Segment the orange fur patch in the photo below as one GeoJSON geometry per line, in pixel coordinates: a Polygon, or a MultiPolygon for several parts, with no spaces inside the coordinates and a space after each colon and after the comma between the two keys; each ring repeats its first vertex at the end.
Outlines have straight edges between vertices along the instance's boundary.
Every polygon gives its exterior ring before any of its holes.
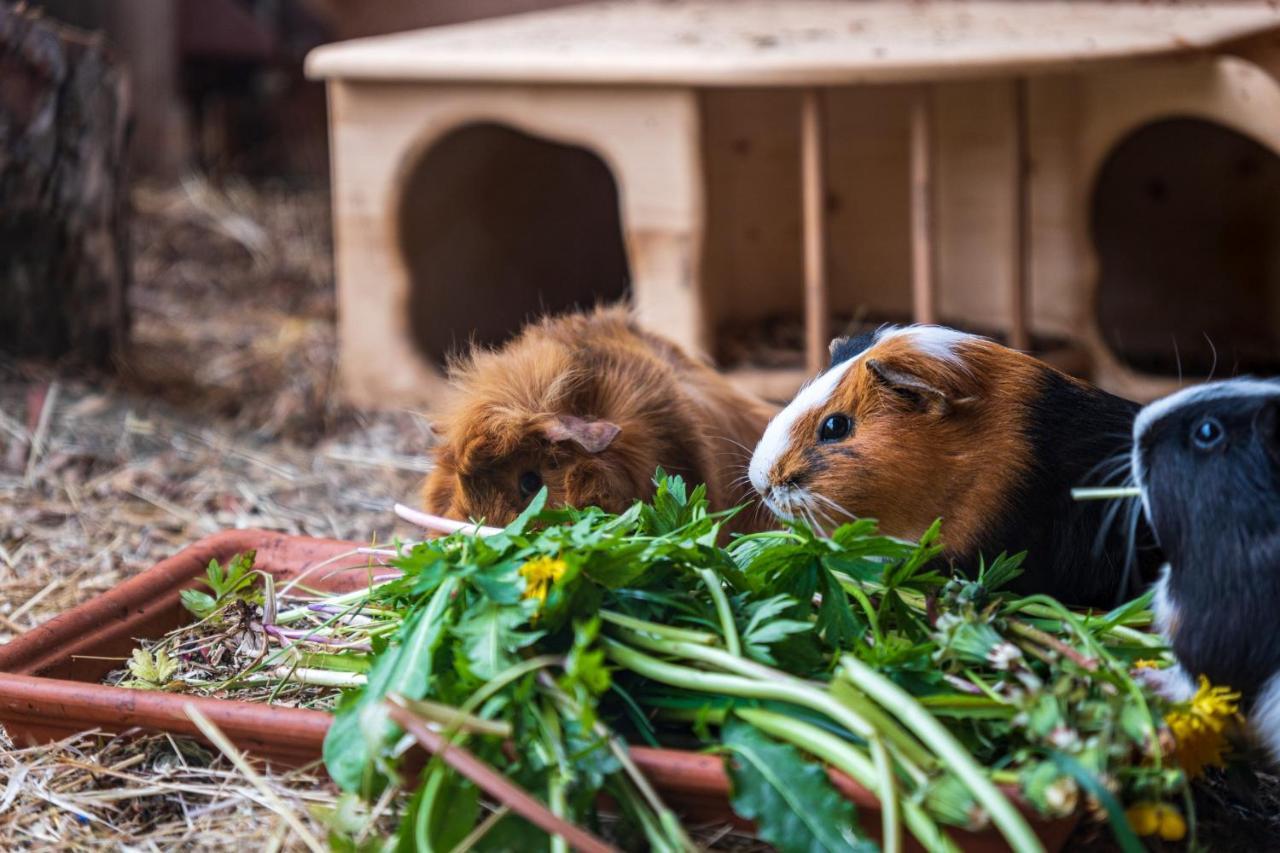
{"type": "Polygon", "coordinates": [[[1047,366],[1023,354],[977,337],[954,343],[954,362],[919,351],[908,333],[881,340],[860,356],[840,381],[827,405],[802,414],[793,424],[787,447],[768,476],[773,484],[795,482],[857,516],[877,518],[884,533],[905,538],[919,537],[937,517],[944,518],[944,540],[952,552],[965,552],[976,546],[981,533],[1006,511],[1006,500],[1033,462],[1027,434],[1028,402],[1038,395],[1047,366]],[[945,393],[946,407],[911,401],[881,383],[867,365],[871,359],[912,375],[945,393]],[[835,411],[852,416],[855,430],[849,439],[828,444],[819,443],[816,437],[822,420],[835,411]]]}
{"type": "MultiPolygon", "coordinates": [[[[627,311],[615,308],[544,319],[528,326],[514,340],[496,351],[477,350],[450,368],[456,392],[443,413],[442,442],[421,496],[428,511],[457,519],[480,518],[491,524],[509,523],[529,501],[518,489],[521,474],[536,473],[547,486],[551,505],[599,506],[617,513],[651,493],[655,468],[682,475],[691,484],[706,482],[712,509],[724,509],[743,501],[750,491],[735,484],[773,411],[768,405],[737,390],[707,365],[687,355],[673,343],[640,329],[627,311]],[[554,441],[548,424],[561,415],[614,423],[621,429],[602,451],[591,454],[572,441],[554,441]]],[[[736,529],[753,529],[767,522],[767,514],[740,514],[736,529]]]]}

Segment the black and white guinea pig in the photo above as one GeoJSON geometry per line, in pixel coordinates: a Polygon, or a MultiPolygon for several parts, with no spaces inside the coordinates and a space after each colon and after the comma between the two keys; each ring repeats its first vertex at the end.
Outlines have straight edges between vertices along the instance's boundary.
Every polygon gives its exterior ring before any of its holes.
{"type": "MultiPolygon", "coordinates": [[[[1127,461],[1132,425],[1139,406],[1083,383],[1029,356],[980,337],[937,326],[883,327],[876,332],[831,343],[831,367],[812,381],[770,422],[755,450],[748,472],[753,486],[776,515],[834,523],[846,515],[877,518],[884,534],[918,538],[936,518],[942,518],[946,556],[963,569],[975,569],[979,556],[1027,550],[1026,570],[1013,586],[1023,591],[1047,593],[1075,605],[1113,606],[1123,591],[1131,531],[1105,524],[1104,502],[1074,502],[1070,488],[1086,484],[1111,460],[1127,461]]],[[[1150,548],[1138,549],[1136,573],[1153,581],[1160,561],[1150,548]]],[[[1139,544],[1150,534],[1138,530],[1139,544]]]]}
{"type": "Polygon", "coordinates": [[[1146,514],[1168,562],[1162,570],[1153,604],[1157,625],[1171,644],[1182,670],[1168,671],[1161,690],[1176,700],[1194,692],[1193,678],[1204,674],[1212,683],[1239,689],[1253,731],[1275,760],[1280,760],[1280,382],[1240,378],[1186,389],[1143,408],[1133,427],[1132,465],[1146,514]]]}

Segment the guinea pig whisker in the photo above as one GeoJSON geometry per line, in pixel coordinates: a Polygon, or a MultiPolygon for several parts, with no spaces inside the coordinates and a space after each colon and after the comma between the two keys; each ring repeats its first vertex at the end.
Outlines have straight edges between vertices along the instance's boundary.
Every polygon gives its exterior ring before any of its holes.
{"type": "Polygon", "coordinates": [[[1125,508],[1126,503],[1132,501],[1132,498],[1113,500],[1107,509],[1095,538],[1093,548],[1094,554],[1102,554],[1105,549],[1105,544],[1118,517],[1121,510],[1125,508]]]}
{"type": "Polygon", "coordinates": [[[1134,573],[1137,561],[1136,537],[1140,516],[1141,504],[1135,499],[1129,499],[1126,539],[1125,557],[1120,580],[1116,596],[1115,606],[1119,606],[1130,596],[1136,594],[1139,590],[1129,588],[1136,585],[1137,578],[1134,573]]]}
{"type": "Polygon", "coordinates": [[[1082,485],[1090,485],[1096,476],[1100,477],[1096,482],[1102,485],[1108,485],[1114,478],[1128,472],[1131,462],[1131,453],[1127,446],[1114,455],[1103,460],[1096,464],[1084,475],[1082,485]]]}
{"type": "Polygon", "coordinates": [[[825,535],[825,532],[815,516],[814,509],[811,505],[806,504],[801,507],[801,510],[810,527],[816,531],[821,535],[825,535]]]}
{"type": "Polygon", "coordinates": [[[815,498],[821,497],[807,490],[793,488],[790,493],[792,499],[790,503],[798,509],[801,515],[813,529],[821,535],[827,535],[827,527],[835,526],[830,516],[816,503],[815,498]]]}
{"type": "Polygon", "coordinates": [[[851,519],[856,520],[857,516],[827,496],[816,493],[812,495],[832,509],[846,516],[851,519]]]}
{"type": "Polygon", "coordinates": [[[737,440],[729,436],[719,435],[711,437],[715,439],[727,442],[736,448],[742,450],[747,456],[739,458],[750,459],[754,453],[754,449],[749,447],[737,440]]]}

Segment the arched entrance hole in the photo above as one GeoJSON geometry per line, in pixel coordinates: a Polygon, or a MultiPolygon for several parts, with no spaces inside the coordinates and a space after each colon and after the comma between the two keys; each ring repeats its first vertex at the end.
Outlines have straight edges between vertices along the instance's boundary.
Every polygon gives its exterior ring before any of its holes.
{"type": "Polygon", "coordinates": [[[1092,236],[1099,260],[1097,311],[1100,329],[1107,344],[1130,367],[1153,374],[1198,376],[1280,371],[1280,157],[1252,139],[1214,122],[1189,118],[1174,118],[1146,124],[1118,142],[1100,170],[1092,195],[1092,236]]]}
{"type": "Polygon", "coordinates": [[[487,123],[468,125],[441,137],[411,168],[404,183],[399,212],[399,240],[412,280],[409,310],[412,335],[421,353],[437,366],[472,341],[489,346],[506,340],[530,317],[622,299],[628,291],[629,276],[616,183],[604,160],[586,149],[547,141],[502,125],[487,123]]]}

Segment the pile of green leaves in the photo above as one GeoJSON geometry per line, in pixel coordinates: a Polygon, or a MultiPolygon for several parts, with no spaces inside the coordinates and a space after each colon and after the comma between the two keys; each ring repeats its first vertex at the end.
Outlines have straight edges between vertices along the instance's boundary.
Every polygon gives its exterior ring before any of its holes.
{"type": "Polygon", "coordinates": [[[1102,616],[1075,615],[1048,598],[1005,593],[1022,560],[1002,555],[966,577],[943,569],[937,525],[915,544],[877,535],[873,521],[856,521],[822,536],[802,523],[724,543],[722,515],[708,513],[703,492],[659,473],[655,498],[615,517],[596,509],[548,509],[540,494],[521,517],[495,535],[457,534],[414,545],[394,561],[404,576],[370,589],[367,605],[402,617],[398,630],[374,636],[367,684],[344,695],[323,750],[326,766],[339,785],[373,803],[407,785],[412,795],[396,838],[355,840],[335,830],[337,847],[449,850],[462,843],[482,849],[567,849],[564,839],[541,832],[504,807],[486,817],[481,794],[450,756],[466,753],[566,821],[600,833],[600,794],[608,794],[629,830],[611,832],[661,850],[692,849],[682,825],[633,765],[623,742],[707,750],[724,757],[736,813],[755,821],[759,836],[784,851],[873,849],[866,820],[836,788],[826,767],[840,771],[878,796],[884,849],[899,849],[905,828],[927,849],[958,849],[956,831],[993,826],[1015,850],[1037,849],[1038,843],[1010,792],[1043,816],[1062,816],[1087,806],[1108,817],[1123,848],[1140,849],[1123,818],[1124,803],[1185,797],[1185,778],[1160,754],[1160,707],[1128,675],[1134,659],[1151,656],[1158,641],[1136,628],[1149,620],[1144,599],[1102,616]],[[421,773],[403,773],[410,740],[392,719],[399,707],[458,748],[436,753],[421,773]],[[554,567],[554,580],[539,588],[529,566],[554,567]]]}

